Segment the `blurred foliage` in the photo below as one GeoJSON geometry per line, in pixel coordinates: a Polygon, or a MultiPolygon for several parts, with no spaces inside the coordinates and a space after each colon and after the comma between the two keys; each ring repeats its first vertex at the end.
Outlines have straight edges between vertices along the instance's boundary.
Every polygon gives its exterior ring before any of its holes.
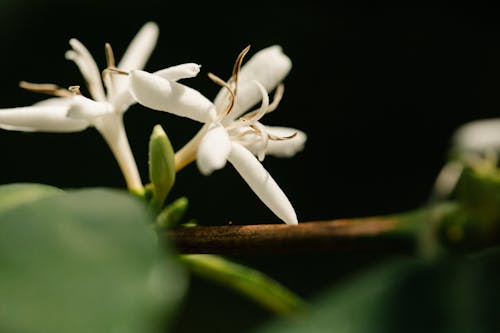
{"type": "Polygon", "coordinates": [[[171,319],[186,287],[185,274],[172,251],[159,244],[155,233],[146,223],[154,218],[144,203],[126,192],[106,189],[92,189],[71,191],[43,196],[41,192],[51,193],[55,191],[35,185],[8,185],[0,188],[0,202],[8,195],[10,208],[3,205],[0,215],[0,332],[135,332],[139,333],[160,332],[167,319],[171,319]],[[32,199],[38,195],[39,200],[32,199]]]}
{"type": "Polygon", "coordinates": [[[287,318],[255,330],[256,333],[286,333],[327,332],[348,333],[368,332],[372,333],[411,332],[499,332],[500,328],[498,300],[500,295],[500,290],[497,286],[500,272],[500,248],[495,248],[473,256],[441,258],[433,263],[414,258],[402,258],[389,261],[373,269],[367,270],[356,276],[346,278],[343,282],[324,292],[322,296],[314,300],[314,307],[293,318],[287,318]]]}

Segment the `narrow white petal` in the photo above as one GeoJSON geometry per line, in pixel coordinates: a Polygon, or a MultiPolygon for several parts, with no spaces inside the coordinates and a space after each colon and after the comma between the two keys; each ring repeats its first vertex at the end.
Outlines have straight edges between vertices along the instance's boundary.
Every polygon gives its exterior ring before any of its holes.
{"type": "Polygon", "coordinates": [[[261,200],[265,204],[281,219],[288,224],[297,224],[298,222],[295,211],[287,197],[268,172],[264,168],[251,152],[241,145],[232,141],[232,148],[228,159],[242,177],[261,200]]]}
{"type": "Polygon", "coordinates": [[[169,67],[162,70],[157,71],[152,73],[170,81],[177,81],[181,79],[192,78],[197,76],[200,71],[200,65],[193,63],[187,63],[169,67]]]}
{"type": "Polygon", "coordinates": [[[102,84],[100,72],[96,63],[89,51],[79,40],[72,38],[69,43],[73,50],[66,52],[66,58],[75,62],[83,76],[88,86],[89,91],[94,100],[101,101],[106,100],[104,89],[102,84]]]}
{"type": "Polygon", "coordinates": [[[453,143],[455,147],[461,150],[483,151],[492,150],[500,151],[500,118],[496,118],[494,119],[486,119],[469,122],[463,125],[456,130],[453,136],[453,143]]]}
{"type": "Polygon", "coordinates": [[[159,33],[159,29],[157,24],[153,22],[148,22],[142,26],[142,27],[130,43],[121,60],[118,65],[118,68],[126,71],[136,69],[143,69],[147,62],[156,45],[159,33]]]}
{"type": "MultiPolygon", "coordinates": [[[[258,88],[251,81],[255,80],[259,82],[263,85],[267,92],[271,92],[280,83],[281,83],[291,70],[292,64],[290,58],[283,53],[281,46],[274,45],[263,49],[258,52],[245,63],[242,67],[238,77],[238,90],[233,110],[228,118],[234,119],[247,111],[261,100],[261,94],[258,88]]],[[[224,109],[228,102],[227,91],[222,88],[215,99],[214,103],[218,109],[224,109]]]]}
{"type": "Polygon", "coordinates": [[[91,121],[95,118],[106,114],[113,113],[114,111],[111,104],[107,102],[97,102],[83,96],[79,95],[73,97],[72,103],[70,105],[67,114],[68,117],[74,119],[85,119],[91,121]]]}
{"type": "Polygon", "coordinates": [[[168,112],[180,116],[186,117],[201,122],[210,122],[214,120],[216,115],[214,105],[198,91],[184,85],[164,79],[156,75],[142,71],[136,70],[130,72],[130,91],[137,102],[147,107],[155,110],[168,112]]]}
{"type": "MultiPolygon", "coordinates": [[[[144,68],[156,45],[159,34],[159,29],[157,24],[153,22],[146,22],[132,40],[117,67],[122,70],[127,71],[144,68]]],[[[115,91],[119,94],[128,88],[128,76],[116,75],[114,77],[115,91]]]]}
{"type": "Polygon", "coordinates": [[[197,165],[201,173],[205,175],[209,175],[214,171],[223,168],[226,164],[227,159],[231,150],[231,141],[225,128],[219,124],[212,124],[201,140],[197,152],[197,165]]]}
{"type": "Polygon", "coordinates": [[[52,132],[75,132],[83,130],[89,126],[88,122],[84,120],[67,118],[66,115],[68,108],[67,106],[29,106],[27,107],[21,107],[5,109],[0,109],[0,128],[10,130],[29,131],[52,132]]]}

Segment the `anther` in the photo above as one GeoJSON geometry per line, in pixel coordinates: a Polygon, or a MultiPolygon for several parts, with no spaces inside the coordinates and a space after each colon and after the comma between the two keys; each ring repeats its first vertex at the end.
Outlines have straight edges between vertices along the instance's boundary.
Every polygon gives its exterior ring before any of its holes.
{"type": "Polygon", "coordinates": [[[274,94],[273,99],[266,112],[267,113],[269,113],[275,110],[279,104],[284,94],[284,84],[280,83],[277,87],[274,94]]]}
{"type": "Polygon", "coordinates": [[[75,86],[70,86],[68,87],[68,91],[75,95],[82,95],[81,93],[80,86],[78,85],[73,85],[75,86]]]}
{"type": "Polygon", "coordinates": [[[249,44],[246,48],[241,51],[237,58],[233,67],[232,76],[231,81],[234,82],[234,95],[236,95],[237,89],[237,84],[238,76],[243,60],[244,56],[249,52],[250,46],[249,44]]]}
{"type": "Polygon", "coordinates": [[[72,95],[72,93],[68,90],[60,87],[54,84],[44,84],[32,83],[24,81],[20,81],[19,84],[20,88],[30,91],[40,93],[61,97],[67,97],[72,95]]]}
{"type": "Polygon", "coordinates": [[[208,76],[212,81],[221,86],[227,89],[230,95],[230,100],[229,104],[226,109],[221,115],[225,115],[229,114],[232,109],[234,105],[235,97],[235,91],[230,87],[231,86],[214,74],[210,72],[209,71],[208,76]]]}
{"type": "Polygon", "coordinates": [[[108,74],[112,74],[129,75],[129,72],[121,70],[115,67],[115,60],[114,53],[110,44],[109,43],[105,43],[105,51],[107,67],[102,72],[102,77],[103,81],[105,81],[108,74]]]}
{"type": "Polygon", "coordinates": [[[105,43],[105,51],[107,66],[109,68],[114,68],[115,66],[115,60],[114,53],[110,44],[109,43],[105,43]]]}
{"type": "Polygon", "coordinates": [[[285,136],[281,137],[275,136],[271,134],[268,134],[269,141],[270,140],[279,141],[288,140],[294,138],[296,135],[297,137],[298,132],[294,132],[294,133],[288,136],[285,136]]]}

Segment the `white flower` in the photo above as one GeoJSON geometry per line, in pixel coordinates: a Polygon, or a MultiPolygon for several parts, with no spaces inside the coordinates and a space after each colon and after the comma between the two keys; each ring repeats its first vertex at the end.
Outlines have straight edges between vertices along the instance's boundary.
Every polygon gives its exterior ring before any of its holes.
{"type": "Polygon", "coordinates": [[[268,207],[287,224],[297,224],[296,214],[290,202],[281,189],[259,161],[264,159],[266,153],[284,157],[292,156],[303,148],[306,138],[305,132],[283,127],[272,127],[261,125],[260,120],[265,114],[274,110],[277,106],[283,93],[283,86],[279,84],[291,70],[291,61],[282,51],[281,47],[275,45],[259,51],[240,69],[241,62],[248,48],[241,53],[235,65],[232,78],[226,83],[212,75],[212,79],[223,86],[213,103],[195,90],[157,75],[135,70],[130,73],[131,92],[138,102],[153,109],[169,112],[205,123],[196,136],[176,154],[176,168],[179,170],[196,158],[199,170],[206,175],[225,166],[227,160],[231,163],[251,188],[268,207]],[[269,103],[268,93],[276,88],[275,101],[269,103]],[[260,101],[262,105],[256,110],[247,112],[260,101]]]}
{"type": "Polygon", "coordinates": [[[152,22],[148,22],[140,30],[131,42],[118,66],[119,70],[115,66],[113,53],[110,46],[106,43],[106,51],[108,68],[103,71],[101,81],[101,74],[93,58],[87,49],[81,42],[74,38],[69,41],[71,48],[66,54],[66,58],[75,62],[79,69],[87,85],[88,90],[92,99],[82,96],[78,86],[73,86],[66,90],[50,84],[33,84],[22,82],[21,86],[30,90],[52,94],[58,97],[48,99],[30,106],[6,109],[0,109],[0,128],[9,130],[55,132],[73,132],[83,130],[90,126],[95,127],[102,135],[112,151],[121,169],[130,190],[142,190],[142,183],[126,134],[123,123],[123,114],[135,101],[128,91],[128,75],[118,75],[114,72],[128,71],[134,69],[142,69],[145,65],[156,44],[158,36],[158,26],[152,22]]]}
{"type": "Polygon", "coordinates": [[[500,118],[491,118],[471,121],[461,125],[453,132],[451,143],[451,154],[450,159],[442,168],[438,174],[434,183],[433,189],[433,193],[436,198],[444,199],[450,195],[456,187],[464,170],[464,166],[472,166],[477,170],[480,168],[496,168],[500,149],[500,118]]]}
{"type": "Polygon", "coordinates": [[[453,135],[453,145],[457,150],[465,152],[484,152],[493,151],[500,152],[500,119],[496,118],[491,119],[486,119],[471,121],[460,126],[453,135]]]}

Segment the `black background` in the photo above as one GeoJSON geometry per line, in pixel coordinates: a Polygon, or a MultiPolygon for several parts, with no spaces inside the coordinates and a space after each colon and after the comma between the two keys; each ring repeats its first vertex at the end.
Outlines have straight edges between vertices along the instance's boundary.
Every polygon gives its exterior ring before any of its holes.
{"type": "MultiPolygon", "coordinates": [[[[202,73],[196,78],[184,82],[213,99],[219,88],[205,76],[208,71],[225,78],[229,75],[235,57],[247,45],[251,45],[250,55],[271,44],[280,44],[293,63],[293,69],[285,81],[285,95],[278,110],[264,118],[264,123],[299,128],[308,134],[305,151],[290,159],[265,158],[264,164],[289,197],[301,221],[307,221],[394,213],[416,208],[427,200],[434,179],[445,160],[451,134],[460,125],[470,120],[498,116],[500,108],[500,20],[496,8],[440,6],[427,7],[355,6],[339,2],[326,5],[306,4],[294,6],[252,2],[214,5],[164,1],[31,1],[11,0],[0,3],[1,108],[28,105],[44,98],[16,87],[20,80],[56,83],[63,86],[83,83],[75,64],[64,59],[70,37],[76,37],[88,47],[101,69],[105,66],[104,43],[110,42],[118,59],[139,28],[148,20],[156,21],[161,29],[158,45],[146,67],[150,71],[185,62],[202,63],[202,73]]],[[[77,134],[55,134],[0,132],[1,162],[0,183],[21,182],[39,182],[67,188],[78,188],[92,186],[125,187],[120,172],[103,140],[93,128],[77,134]]],[[[193,164],[179,174],[171,198],[186,194],[190,200],[190,215],[204,225],[282,223],[257,199],[231,166],[208,177],[201,176],[193,164]]],[[[331,254],[300,255],[234,258],[256,266],[307,297],[318,293],[335,279],[382,258],[370,255],[341,258],[331,254]]],[[[239,331],[253,327],[269,317],[265,312],[234,295],[195,279],[177,332],[203,327],[205,332],[239,331]]],[[[147,181],[147,142],[152,127],[160,122],[177,150],[198,130],[199,125],[189,120],[135,106],[124,115],[128,134],[143,180],[147,181]]]]}

